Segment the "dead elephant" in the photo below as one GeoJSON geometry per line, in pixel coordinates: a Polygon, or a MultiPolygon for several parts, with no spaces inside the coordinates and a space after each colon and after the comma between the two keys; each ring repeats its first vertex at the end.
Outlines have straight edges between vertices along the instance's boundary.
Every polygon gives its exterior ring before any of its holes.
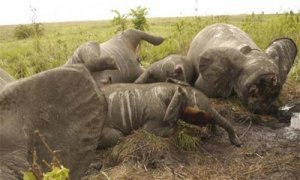
{"type": "Polygon", "coordinates": [[[139,128],[144,129],[159,136],[169,136],[175,132],[177,122],[179,118],[189,123],[198,125],[208,123],[217,125],[225,129],[228,133],[230,142],[238,147],[241,144],[231,124],[212,107],[208,98],[202,93],[196,89],[188,85],[182,84],[164,83],[142,84],[114,84],[105,86],[101,88],[107,100],[108,106],[108,110],[107,119],[103,128],[99,142],[99,148],[103,148],[112,146],[116,144],[120,137],[127,135],[132,131],[139,128]]]}
{"type": "Polygon", "coordinates": [[[88,68],[93,70],[92,75],[95,79],[96,82],[99,87],[103,84],[122,82],[133,82],[143,73],[143,69],[139,63],[139,57],[136,52],[137,47],[142,40],[146,41],[154,45],[158,45],[163,42],[164,38],[158,36],[154,36],[142,31],[137,30],[133,29],[129,29],[119,33],[120,34],[116,35],[111,39],[103,43],[99,44],[93,41],[80,46],[66,64],[71,64],[80,63],[87,64],[88,68]],[[110,59],[115,61],[115,65],[111,64],[110,59]],[[102,71],[102,66],[103,66],[108,70],[102,71]],[[97,71],[100,67],[101,71],[97,71]],[[118,68],[116,70],[115,66],[118,68]]]}
{"type": "Polygon", "coordinates": [[[106,119],[107,105],[105,97],[99,89],[88,71],[84,66],[77,65],[59,68],[43,72],[33,76],[12,82],[6,85],[0,94],[0,173],[0,179],[11,180],[22,179],[21,171],[27,171],[32,158],[33,149],[37,149],[37,154],[40,165],[43,165],[42,160],[50,162],[52,158],[49,153],[39,140],[34,136],[34,130],[38,129],[45,137],[51,148],[62,151],[58,155],[60,160],[64,166],[70,169],[70,179],[78,179],[83,176],[86,169],[93,159],[99,136],[104,124],[104,119],[106,119]]]}
{"type": "Polygon", "coordinates": [[[193,40],[188,51],[188,56],[193,63],[198,80],[195,83],[195,87],[201,90],[209,97],[227,97],[234,91],[242,101],[248,108],[251,112],[260,113],[268,112],[273,108],[272,104],[280,92],[281,88],[285,81],[288,73],[292,66],[297,53],[297,47],[293,40],[288,38],[282,38],[274,40],[268,47],[264,53],[245,32],[234,26],[226,24],[215,24],[207,27],[200,31],[193,40]]]}

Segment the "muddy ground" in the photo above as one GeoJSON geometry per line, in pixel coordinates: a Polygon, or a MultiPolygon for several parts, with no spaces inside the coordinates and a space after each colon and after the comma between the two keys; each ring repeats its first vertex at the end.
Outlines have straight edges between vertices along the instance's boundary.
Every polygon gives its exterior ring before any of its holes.
{"type": "MultiPolygon", "coordinates": [[[[180,123],[178,133],[169,138],[161,138],[142,131],[137,131],[125,138],[116,146],[110,149],[99,151],[98,156],[94,163],[91,165],[86,179],[273,179],[300,179],[300,130],[289,127],[289,123],[279,121],[270,116],[262,116],[251,114],[233,97],[229,100],[216,99],[212,99],[213,106],[233,124],[239,137],[243,143],[242,147],[238,148],[230,144],[226,133],[221,128],[218,135],[213,135],[209,132],[208,127],[199,128],[180,123]],[[178,143],[178,135],[183,132],[193,137],[191,142],[182,143],[178,143]]],[[[292,81],[287,81],[279,98],[279,104],[283,105],[300,99],[300,84],[292,81]]]]}

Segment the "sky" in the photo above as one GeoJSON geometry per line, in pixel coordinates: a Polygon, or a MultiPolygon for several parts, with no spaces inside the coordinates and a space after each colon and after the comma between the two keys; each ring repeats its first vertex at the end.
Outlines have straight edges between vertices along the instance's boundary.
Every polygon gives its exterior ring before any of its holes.
{"type": "Polygon", "coordinates": [[[122,13],[127,13],[138,6],[141,6],[149,8],[149,13],[148,17],[175,17],[184,16],[207,15],[221,15],[244,14],[259,13],[263,12],[266,14],[280,12],[287,12],[291,10],[295,12],[300,12],[300,0],[2,0],[0,3],[0,25],[21,24],[31,23],[33,15],[32,8],[35,8],[37,16],[36,22],[53,22],[76,21],[113,19],[114,15],[111,11],[113,9],[117,10],[122,13]]]}

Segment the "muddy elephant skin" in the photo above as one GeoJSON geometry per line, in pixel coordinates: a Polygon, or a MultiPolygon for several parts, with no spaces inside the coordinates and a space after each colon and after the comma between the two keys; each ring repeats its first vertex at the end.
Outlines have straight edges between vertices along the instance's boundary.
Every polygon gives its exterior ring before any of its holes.
{"type": "Polygon", "coordinates": [[[200,31],[193,40],[190,46],[187,57],[192,61],[196,74],[198,78],[194,85],[209,97],[227,97],[234,91],[249,110],[255,113],[266,113],[273,108],[274,101],[280,92],[281,88],[285,81],[288,73],[292,66],[297,53],[297,47],[293,40],[288,38],[275,39],[268,47],[265,52],[261,50],[245,32],[234,26],[227,24],[215,24],[207,27],[200,31]]]}
{"type": "Polygon", "coordinates": [[[143,83],[164,82],[169,78],[176,79],[183,82],[190,83],[192,82],[193,72],[193,66],[190,60],[188,60],[186,56],[178,55],[173,54],[175,55],[170,55],[161,60],[158,61],[150,65],[144,72],[144,73],[134,82],[139,84],[143,83]]]}
{"type": "Polygon", "coordinates": [[[127,135],[134,130],[141,128],[146,130],[159,136],[169,136],[174,133],[179,118],[189,123],[198,125],[207,123],[219,125],[227,131],[230,140],[232,144],[239,146],[240,143],[231,124],[214,109],[210,104],[210,102],[206,96],[196,89],[190,86],[184,86],[172,83],[165,83],[139,84],[114,84],[105,86],[101,89],[105,95],[108,105],[108,118],[105,123],[99,142],[99,148],[104,148],[112,146],[116,144],[120,137],[127,135]]]}
{"type": "MultiPolygon", "coordinates": [[[[33,149],[36,149],[39,165],[45,165],[40,161],[45,160],[51,163],[52,157],[40,140],[34,135],[34,131],[38,130],[45,138],[50,147],[54,150],[59,150],[58,157],[62,164],[70,170],[70,179],[78,179],[83,176],[85,171],[95,156],[94,155],[100,134],[99,130],[103,129],[104,121],[106,118],[107,108],[106,99],[99,89],[91,76],[89,71],[82,65],[70,65],[72,66],[58,68],[46,71],[27,78],[21,79],[10,83],[6,85],[0,94],[0,179],[11,180],[22,179],[22,175],[21,171],[27,171],[32,160],[33,149]]],[[[48,172],[46,165],[43,170],[48,172]]]]}
{"type": "Polygon", "coordinates": [[[106,42],[99,44],[93,41],[83,45],[79,47],[74,54],[68,61],[66,64],[83,63],[87,63],[91,70],[93,69],[92,75],[96,82],[99,87],[104,84],[114,83],[121,82],[127,83],[133,82],[143,73],[143,69],[139,62],[139,57],[136,52],[139,44],[142,40],[146,41],[154,45],[158,45],[163,42],[164,38],[156,36],[151,35],[145,32],[133,29],[129,29],[119,33],[106,42]],[[111,68],[112,69],[102,71],[103,68],[100,68],[100,71],[97,71],[101,66],[106,66],[105,69],[111,68]],[[109,64],[109,59],[114,60],[115,64],[109,64]]]}

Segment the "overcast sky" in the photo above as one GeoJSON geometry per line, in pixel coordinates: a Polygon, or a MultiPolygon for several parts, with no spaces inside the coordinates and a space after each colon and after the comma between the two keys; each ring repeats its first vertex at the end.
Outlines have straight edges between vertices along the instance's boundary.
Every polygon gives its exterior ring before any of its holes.
{"type": "Polygon", "coordinates": [[[30,6],[37,9],[37,22],[48,22],[71,21],[111,19],[114,15],[110,10],[115,9],[123,13],[128,13],[130,8],[135,8],[140,5],[149,8],[149,17],[172,17],[183,16],[206,15],[237,14],[242,14],[254,12],[259,14],[263,11],[267,13],[286,12],[292,10],[297,13],[300,9],[300,0],[1,0],[0,7],[0,24],[12,24],[31,23],[32,14],[30,6]]]}

